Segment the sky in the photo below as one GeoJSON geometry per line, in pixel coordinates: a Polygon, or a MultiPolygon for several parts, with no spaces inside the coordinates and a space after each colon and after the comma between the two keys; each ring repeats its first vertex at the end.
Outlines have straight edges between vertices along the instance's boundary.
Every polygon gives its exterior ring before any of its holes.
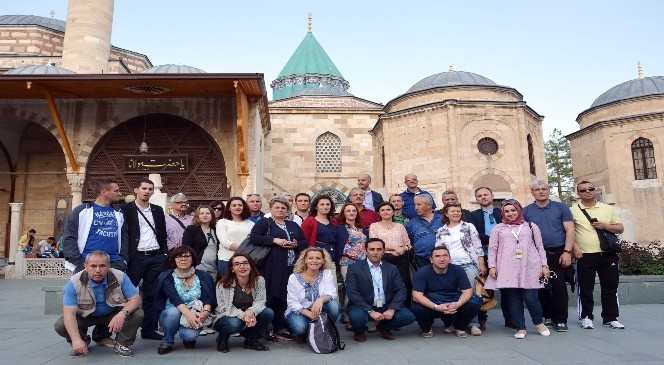
{"type": "MultiPolygon", "coordinates": [[[[313,33],[351,86],[349,91],[359,97],[384,104],[403,93],[421,78],[450,69],[474,72],[487,77],[499,84],[516,88],[533,109],[544,116],[543,128],[547,136],[555,127],[567,134],[577,130],[576,116],[590,106],[594,99],[614,85],[637,77],[637,61],[642,63],[646,76],[664,75],[664,28],[662,24],[664,1],[650,0],[616,1],[610,0],[560,1],[401,1],[291,0],[287,1],[167,0],[115,0],[112,43],[116,46],[146,54],[154,65],[171,63],[192,65],[208,72],[240,72],[263,73],[271,97],[269,86],[306,34],[307,13],[313,13],[313,33]]],[[[49,16],[52,10],[58,19],[66,19],[67,0],[0,0],[0,14],[27,14],[49,16]]]]}

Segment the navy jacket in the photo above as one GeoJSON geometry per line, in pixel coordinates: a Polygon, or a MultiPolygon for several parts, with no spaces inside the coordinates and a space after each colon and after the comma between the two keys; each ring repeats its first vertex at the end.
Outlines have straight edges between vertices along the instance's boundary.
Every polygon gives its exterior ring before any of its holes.
{"type": "MultiPolygon", "coordinates": [[[[484,215],[481,208],[471,212],[470,215],[471,220],[470,221],[475,227],[478,231],[481,242],[483,246],[488,246],[489,242],[489,236],[485,234],[485,228],[484,215]]],[[[502,222],[501,211],[499,208],[493,208],[493,215],[496,220],[496,224],[500,223],[502,222]]]]}
{"type": "MultiPolygon", "coordinates": [[[[374,300],[374,293],[373,282],[367,260],[361,260],[349,266],[345,282],[349,303],[360,307],[366,310],[372,309],[374,300]]],[[[403,307],[408,294],[402,279],[396,266],[383,260],[381,269],[382,273],[383,288],[385,295],[385,304],[384,308],[397,310],[403,307]]]]}
{"type": "MultiPolygon", "coordinates": [[[[183,303],[176,290],[172,274],[174,270],[170,269],[159,275],[157,282],[155,297],[155,310],[158,314],[165,308],[166,300],[169,300],[176,307],[183,303]]],[[[204,271],[196,270],[196,274],[198,277],[201,284],[201,297],[199,298],[204,304],[210,304],[213,308],[217,306],[216,299],[216,294],[213,280],[210,274],[204,271]]]]}

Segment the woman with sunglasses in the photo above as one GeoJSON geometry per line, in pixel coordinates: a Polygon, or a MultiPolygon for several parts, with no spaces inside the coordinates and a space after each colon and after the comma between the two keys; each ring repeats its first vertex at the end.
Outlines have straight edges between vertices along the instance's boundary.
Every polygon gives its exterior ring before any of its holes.
{"type": "Polygon", "coordinates": [[[215,201],[210,204],[210,206],[214,212],[215,218],[218,221],[223,218],[223,214],[225,210],[225,205],[223,201],[219,200],[220,201],[215,201]]]}
{"type": "Polygon", "coordinates": [[[266,292],[265,281],[258,271],[254,262],[247,255],[236,253],[229,260],[229,269],[224,276],[219,279],[216,290],[217,304],[217,315],[218,319],[213,326],[219,333],[217,340],[217,350],[221,352],[229,352],[228,340],[231,334],[240,332],[245,338],[244,348],[259,351],[268,351],[268,347],[258,340],[265,335],[267,327],[272,321],[274,313],[270,308],[266,307],[266,292]]]}
{"type": "Polygon", "coordinates": [[[524,339],[527,335],[524,312],[524,303],[539,334],[543,336],[549,336],[550,332],[544,324],[542,309],[538,296],[538,290],[543,287],[541,278],[548,278],[549,274],[546,255],[544,250],[540,231],[537,225],[525,222],[523,217],[522,206],[518,201],[511,199],[503,202],[501,208],[502,222],[495,227],[491,233],[489,247],[489,277],[486,283],[486,289],[501,289],[502,299],[506,301],[508,311],[517,331],[514,336],[517,339],[524,339]]]}
{"type": "Polygon", "coordinates": [[[216,231],[220,241],[219,249],[217,255],[217,269],[220,276],[225,275],[229,268],[229,261],[242,242],[249,236],[254,224],[249,218],[251,214],[248,205],[244,199],[240,197],[231,197],[227,203],[226,209],[221,220],[216,224],[216,231]]]}
{"type": "Polygon", "coordinates": [[[178,333],[183,342],[184,348],[193,349],[200,331],[208,318],[212,309],[216,304],[213,279],[207,272],[194,269],[194,263],[195,253],[190,246],[180,246],[170,251],[167,263],[168,270],[160,274],[157,285],[156,304],[157,311],[160,312],[159,322],[164,332],[162,342],[158,348],[158,354],[166,354],[174,350],[174,342],[175,334],[178,333]]]}

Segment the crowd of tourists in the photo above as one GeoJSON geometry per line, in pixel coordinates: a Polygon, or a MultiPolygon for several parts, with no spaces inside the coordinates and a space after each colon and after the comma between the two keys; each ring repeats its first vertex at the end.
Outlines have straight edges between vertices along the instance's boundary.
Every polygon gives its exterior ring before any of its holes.
{"type": "Polygon", "coordinates": [[[131,357],[139,328],[142,339],[160,341],[157,352],[164,355],[176,349],[176,334],[185,349],[195,349],[198,337],[216,334],[216,350],[229,352],[229,339],[236,334],[244,338],[244,349],[268,351],[267,342],[303,341],[313,322],[325,317],[352,332],[355,343],[365,342],[370,329],[386,340],[395,340],[394,331],[417,321],[422,338],[434,337],[433,322],[441,318],[444,332],[460,337],[482,336],[497,292],[505,327],[513,328],[515,339],[527,338],[526,307],[536,332],[543,336],[568,331],[568,284],[578,289],[580,327],[593,329],[593,290],[597,273],[601,285],[602,325],[615,329],[625,328],[618,320],[618,255],[603,250],[598,232],[622,233],[623,228],[611,206],[596,201],[594,184],[584,180],[577,185],[578,201],[571,208],[550,199],[548,183],[536,181],[530,185],[534,202],[524,207],[514,199],[496,201],[490,188],[478,187],[474,193],[480,208],[473,211],[463,209],[454,191],[444,191],[439,211],[432,195],[419,187],[417,175],[405,175],[406,190],[387,199],[371,189],[371,176],[362,175],[339,210],[328,195],[288,194],[270,199],[268,212],[263,212],[261,196],[253,194],[197,207],[194,211],[183,193],[170,196],[168,213],[150,201],[155,186],[149,179],[140,180],[134,189],[135,200],[116,209],[112,204],[120,198],[119,185],[108,179],[97,183],[95,200],[75,208],[67,221],[63,239],[64,257],[76,270],[64,289],[63,314],[55,324],[55,331],[67,340],[74,356],[86,355],[92,342],[131,357]]]}

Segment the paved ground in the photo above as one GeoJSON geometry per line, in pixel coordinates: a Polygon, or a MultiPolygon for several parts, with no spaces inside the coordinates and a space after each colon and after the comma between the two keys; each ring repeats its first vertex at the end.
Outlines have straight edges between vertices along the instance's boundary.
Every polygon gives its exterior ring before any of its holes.
{"type": "MultiPolygon", "coordinates": [[[[497,311],[490,314],[489,330],[484,336],[462,339],[443,334],[439,323],[435,328],[436,336],[426,340],[419,337],[417,326],[412,325],[396,333],[398,340],[389,342],[370,334],[367,342],[361,345],[354,343],[348,332],[342,330],[347,350],[329,355],[315,355],[305,345],[287,344],[271,344],[271,351],[262,353],[241,349],[241,339],[232,339],[230,354],[217,353],[214,348],[214,337],[202,337],[196,350],[185,350],[179,345],[173,353],[163,356],[156,354],[158,342],[139,340],[136,345],[136,356],[128,359],[117,356],[109,349],[93,347],[86,358],[70,358],[66,342],[54,333],[52,325],[57,316],[44,316],[42,286],[58,284],[53,282],[0,280],[0,363],[25,365],[34,364],[177,364],[309,364],[313,362],[327,364],[493,364],[569,364],[664,364],[664,305],[639,305],[623,306],[621,318],[628,328],[624,332],[600,327],[592,331],[582,330],[575,325],[570,325],[570,332],[563,334],[553,333],[551,337],[545,338],[535,334],[534,329],[526,340],[518,341],[512,338],[512,332],[503,328],[497,311]]],[[[572,307],[569,313],[575,313],[572,307]]]]}

